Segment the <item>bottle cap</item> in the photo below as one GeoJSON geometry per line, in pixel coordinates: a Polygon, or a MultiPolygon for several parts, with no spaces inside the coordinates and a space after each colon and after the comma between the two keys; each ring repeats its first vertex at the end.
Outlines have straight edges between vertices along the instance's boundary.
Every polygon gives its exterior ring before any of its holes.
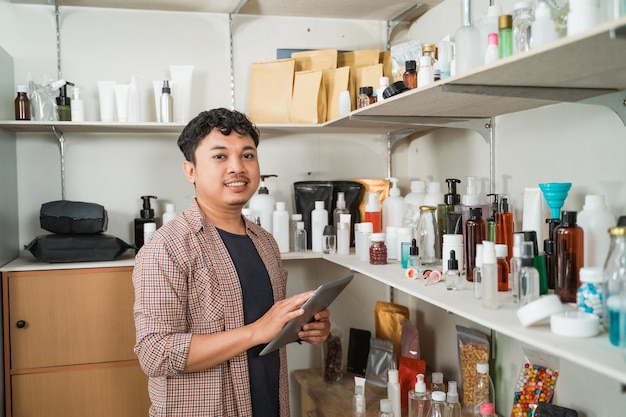
{"type": "Polygon", "coordinates": [[[333,225],[326,225],[323,230],[323,235],[326,236],[330,236],[334,235],[334,229],[333,225]]]}
{"type": "Polygon", "coordinates": [[[433,372],[431,376],[431,378],[433,383],[442,384],[443,382],[443,373],[441,372],[433,372]]]}
{"type": "Polygon", "coordinates": [[[392,177],[388,178],[392,186],[389,190],[389,196],[392,197],[398,197],[402,194],[401,193],[400,189],[397,187],[398,179],[394,177],[392,177]]]}
{"type": "Polygon", "coordinates": [[[445,180],[448,186],[448,193],[444,195],[444,200],[445,204],[451,205],[455,205],[459,204],[461,200],[460,196],[457,192],[456,187],[462,181],[452,178],[450,178],[445,180]]]}
{"type": "Polygon", "coordinates": [[[169,83],[169,80],[163,80],[162,93],[168,93],[168,95],[171,91],[169,83]]]}
{"type": "Polygon", "coordinates": [[[514,232],[513,235],[513,246],[512,253],[514,258],[521,258],[522,254],[522,245],[524,241],[524,237],[523,233],[519,232],[514,232]]]}
{"type": "Polygon", "coordinates": [[[424,376],[423,374],[419,374],[416,376],[417,380],[415,386],[415,391],[421,393],[425,393],[426,391],[426,385],[424,380],[424,376]]]}
{"type": "Polygon", "coordinates": [[[302,219],[302,214],[298,213],[295,213],[291,215],[291,220],[294,221],[301,221],[302,219]]]}
{"type": "Polygon", "coordinates": [[[489,33],[488,36],[488,45],[491,45],[498,46],[499,41],[498,37],[498,33],[489,33]]]}
{"type": "Polygon", "coordinates": [[[399,380],[399,374],[397,369],[389,369],[388,372],[388,381],[391,383],[397,383],[399,380]]]}
{"type": "Polygon", "coordinates": [[[431,395],[433,401],[438,401],[442,402],[446,400],[446,393],[442,391],[433,391],[431,395]]]}
{"type": "Polygon", "coordinates": [[[468,176],[466,183],[466,193],[462,197],[462,203],[467,206],[478,205],[479,203],[479,199],[477,187],[477,178],[472,176],[468,176]]]}
{"type": "Polygon", "coordinates": [[[490,241],[483,241],[483,254],[482,261],[483,265],[488,264],[495,264],[497,263],[495,251],[495,243],[490,241]]]}
{"type": "Polygon", "coordinates": [[[583,206],[583,210],[605,209],[606,208],[604,196],[602,195],[586,195],[585,198],[585,202],[583,206]]]}
{"type": "Polygon", "coordinates": [[[284,211],[286,207],[286,206],[285,202],[276,202],[276,211],[284,211]]]}
{"type": "Polygon", "coordinates": [[[389,84],[389,78],[385,76],[379,78],[379,86],[382,87],[387,87],[389,84]]]}
{"type": "Polygon", "coordinates": [[[419,60],[420,64],[420,68],[423,67],[428,67],[432,64],[432,60],[430,56],[421,56],[419,60]]]}
{"type": "Polygon", "coordinates": [[[537,6],[535,10],[535,19],[551,18],[551,10],[549,6],[544,1],[540,1],[537,6]]]}
{"type": "Polygon", "coordinates": [[[562,211],[561,218],[561,226],[565,227],[569,227],[576,226],[577,216],[577,212],[575,211],[562,211]]]}
{"type": "Polygon", "coordinates": [[[597,283],[603,283],[604,271],[604,267],[582,267],[579,271],[580,282],[597,283]]]}
{"type": "Polygon", "coordinates": [[[28,90],[27,89],[26,85],[17,85],[16,88],[16,92],[19,93],[27,93],[28,90]]]}
{"type": "Polygon", "coordinates": [[[416,241],[416,239],[412,239],[411,244],[411,246],[409,250],[410,256],[418,256],[419,252],[418,247],[416,241]]]}
{"type": "Polygon", "coordinates": [[[175,207],[173,203],[166,203],[165,206],[165,211],[168,213],[173,213],[175,209],[175,207]]]}
{"type": "Polygon", "coordinates": [[[366,86],[365,86],[361,86],[363,87],[359,87],[359,94],[366,94],[367,96],[368,90],[366,86]]]}
{"type": "Polygon", "coordinates": [[[426,185],[424,181],[418,180],[413,180],[415,181],[411,181],[411,185],[410,186],[411,192],[420,193],[424,193],[425,191],[425,187],[426,185]]]}
{"type": "Polygon", "coordinates": [[[394,82],[384,89],[383,93],[383,98],[386,99],[397,95],[410,90],[407,84],[402,80],[394,82]]]}
{"type": "Polygon", "coordinates": [[[522,245],[521,254],[521,258],[522,266],[533,266],[534,264],[534,246],[533,242],[527,241],[529,242],[523,242],[522,245]]]}
{"type": "Polygon", "coordinates": [[[155,196],[149,196],[145,195],[147,196],[140,196],[143,201],[143,207],[141,211],[140,209],[140,217],[143,218],[153,218],[154,216],[154,211],[151,206],[150,201],[150,199],[157,199],[157,197],[155,196]]]}
{"type": "Polygon", "coordinates": [[[496,414],[495,413],[495,407],[493,403],[490,403],[487,402],[480,404],[479,409],[481,415],[487,415],[487,416],[496,414]]]}
{"type": "Polygon", "coordinates": [[[457,403],[459,399],[458,394],[457,386],[457,382],[455,381],[449,381],[448,383],[447,402],[450,403],[457,403]]]}
{"type": "Polygon", "coordinates": [[[409,60],[405,62],[405,71],[412,71],[416,70],[417,65],[415,60],[409,60]]]}
{"type": "Polygon", "coordinates": [[[508,246],[505,244],[496,244],[495,247],[496,258],[508,257],[508,246]]]}
{"type": "Polygon", "coordinates": [[[476,248],[475,265],[477,267],[482,267],[483,261],[483,245],[481,244],[476,244],[476,248]]]}
{"type": "Polygon", "coordinates": [[[521,324],[525,327],[535,324],[543,320],[548,318],[553,314],[563,311],[563,305],[557,295],[552,294],[552,295],[543,296],[538,299],[527,304],[519,308],[516,313],[521,324]]]}
{"type": "Polygon", "coordinates": [[[500,30],[503,29],[512,29],[512,15],[500,15],[498,18],[498,27],[500,30]]]}
{"type": "Polygon", "coordinates": [[[147,233],[156,231],[156,223],[152,222],[148,222],[143,224],[143,229],[144,233],[149,232],[147,233]]]}
{"type": "Polygon", "coordinates": [[[532,7],[529,1],[519,1],[514,4],[514,8],[515,10],[520,9],[528,9],[532,7]]]}
{"type": "Polygon", "coordinates": [[[315,201],[314,205],[316,210],[324,209],[325,208],[324,206],[325,202],[323,201],[315,201]]]}
{"type": "Polygon", "coordinates": [[[536,231],[532,230],[527,230],[529,231],[523,231],[522,233],[524,237],[524,242],[532,242],[533,244],[533,256],[537,256],[538,254],[538,247],[537,242],[536,231]]]}
{"type": "Polygon", "coordinates": [[[300,230],[304,230],[304,222],[302,221],[297,221],[296,226],[297,229],[300,230]]]}
{"type": "MultiPolygon", "coordinates": [[[[456,258],[456,254],[455,250],[450,250],[448,262],[448,270],[458,270],[458,261],[456,258]]],[[[434,373],[433,376],[433,382],[437,382],[434,379],[434,373]]]]}
{"type": "Polygon", "coordinates": [[[479,207],[471,207],[469,211],[470,213],[470,219],[482,219],[482,209],[479,207]]]}
{"type": "Polygon", "coordinates": [[[599,333],[600,327],[599,318],[596,314],[579,311],[564,311],[550,315],[550,326],[552,333],[562,336],[569,337],[577,337],[582,338],[595,336],[599,333]]]}
{"type": "Polygon", "coordinates": [[[385,233],[372,233],[370,237],[370,240],[374,242],[384,242],[385,240],[385,233]]]}
{"type": "Polygon", "coordinates": [[[381,399],[380,402],[380,411],[389,413],[388,412],[392,411],[391,401],[388,399],[381,399]]]}
{"type": "Polygon", "coordinates": [[[360,232],[365,233],[372,233],[373,231],[373,223],[369,222],[364,222],[360,223],[360,232]]]}

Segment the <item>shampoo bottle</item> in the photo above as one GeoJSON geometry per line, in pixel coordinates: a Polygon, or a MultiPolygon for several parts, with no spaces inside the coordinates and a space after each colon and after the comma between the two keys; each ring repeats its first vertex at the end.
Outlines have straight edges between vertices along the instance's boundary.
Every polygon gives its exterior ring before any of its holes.
{"type": "Polygon", "coordinates": [[[134,219],[134,233],[136,253],[143,246],[144,242],[144,223],[155,223],[154,210],[152,209],[150,199],[157,199],[156,196],[145,195],[140,197],[143,201],[143,207],[140,211],[140,217],[134,219]]]}
{"type": "Polygon", "coordinates": [[[289,252],[289,215],[285,208],[285,202],[276,202],[275,209],[272,215],[273,219],[272,224],[273,226],[272,233],[278,245],[280,253],[284,253],[289,252]]]}
{"type": "Polygon", "coordinates": [[[606,207],[604,196],[600,195],[586,195],[583,210],[579,212],[577,217],[578,225],[584,230],[584,267],[602,267],[609,253],[610,237],[608,230],[616,225],[616,220],[606,207]]]}
{"type": "Polygon", "coordinates": [[[269,190],[265,185],[265,179],[269,177],[276,177],[276,175],[261,175],[261,182],[257,193],[249,200],[249,207],[251,211],[251,216],[254,222],[261,225],[265,230],[271,233],[273,232],[273,226],[272,222],[273,218],[273,213],[276,203],[274,197],[269,194],[269,190]]]}
{"type": "Polygon", "coordinates": [[[323,241],[322,239],[324,228],[328,223],[328,211],[324,208],[325,201],[315,201],[315,208],[311,212],[311,247],[313,252],[323,252],[323,241]]]}
{"type": "Polygon", "coordinates": [[[402,227],[403,209],[403,205],[404,201],[400,191],[397,185],[398,179],[392,177],[388,179],[392,185],[389,191],[389,196],[383,201],[382,216],[383,231],[386,232],[388,226],[395,227],[402,227]]]}

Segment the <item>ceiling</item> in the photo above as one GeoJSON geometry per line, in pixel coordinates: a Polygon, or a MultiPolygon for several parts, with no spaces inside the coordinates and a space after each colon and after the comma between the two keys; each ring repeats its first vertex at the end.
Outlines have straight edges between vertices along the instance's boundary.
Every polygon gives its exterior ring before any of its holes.
{"type": "MultiPolygon", "coordinates": [[[[410,21],[414,20],[429,9],[442,2],[441,0],[288,0],[125,0],[57,0],[58,6],[71,6],[117,8],[172,11],[216,13],[226,14],[233,13],[252,15],[306,17],[374,20],[395,20],[410,21]]],[[[12,3],[54,5],[54,0],[11,0],[12,3]]]]}

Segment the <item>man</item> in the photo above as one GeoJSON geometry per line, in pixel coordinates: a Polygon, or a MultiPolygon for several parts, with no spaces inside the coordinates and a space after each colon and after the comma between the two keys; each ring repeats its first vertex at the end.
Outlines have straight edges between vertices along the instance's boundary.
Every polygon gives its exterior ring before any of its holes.
{"type": "MultiPolygon", "coordinates": [[[[196,197],[185,212],[158,230],[138,253],[133,274],[135,293],[136,353],[142,368],[149,377],[150,416],[255,416],[289,417],[288,379],[285,347],[264,356],[257,355],[289,320],[302,314],[301,306],[311,295],[312,291],[285,298],[287,272],[282,266],[278,245],[270,234],[241,215],[241,209],[255,192],[260,182],[260,170],[257,156],[258,130],[242,113],[216,108],[200,114],[185,127],[177,142],[186,159],[183,164],[186,177],[195,186],[196,197]]],[[[315,321],[305,325],[299,335],[300,339],[312,343],[322,343],[328,336],[330,329],[329,312],[325,310],[315,315],[315,321]]]]}

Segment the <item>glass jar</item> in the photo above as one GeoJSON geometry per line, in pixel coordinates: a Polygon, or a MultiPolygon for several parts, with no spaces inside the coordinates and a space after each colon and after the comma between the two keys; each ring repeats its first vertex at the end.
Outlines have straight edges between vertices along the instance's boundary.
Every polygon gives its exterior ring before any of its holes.
{"type": "Polygon", "coordinates": [[[387,264],[387,255],[388,257],[387,248],[385,242],[385,233],[372,233],[370,239],[372,243],[369,249],[369,263],[375,265],[382,265],[387,264]]]}
{"type": "Polygon", "coordinates": [[[576,302],[578,311],[581,311],[594,314],[600,318],[600,322],[602,322],[603,316],[603,306],[604,292],[602,286],[604,275],[604,269],[601,267],[584,267],[580,269],[580,285],[577,291],[576,302]]]}
{"type": "Polygon", "coordinates": [[[357,99],[357,109],[359,109],[368,106],[370,103],[370,99],[367,93],[368,92],[367,87],[360,87],[359,90],[359,95],[357,99]]]}
{"type": "Polygon", "coordinates": [[[626,309],[626,303],[623,301],[626,295],[624,282],[626,279],[626,227],[619,226],[608,229],[611,239],[609,254],[605,263],[604,287],[606,296],[606,300],[603,309],[603,314],[606,319],[605,324],[609,334],[609,339],[612,344],[616,346],[620,346],[620,340],[623,340],[624,329],[625,325],[620,323],[625,318],[623,313],[626,309]]]}
{"type": "Polygon", "coordinates": [[[439,239],[438,228],[435,216],[436,206],[420,206],[420,218],[416,232],[416,237],[418,248],[418,254],[419,260],[422,265],[430,265],[437,264],[441,258],[439,251],[439,239]]]}

